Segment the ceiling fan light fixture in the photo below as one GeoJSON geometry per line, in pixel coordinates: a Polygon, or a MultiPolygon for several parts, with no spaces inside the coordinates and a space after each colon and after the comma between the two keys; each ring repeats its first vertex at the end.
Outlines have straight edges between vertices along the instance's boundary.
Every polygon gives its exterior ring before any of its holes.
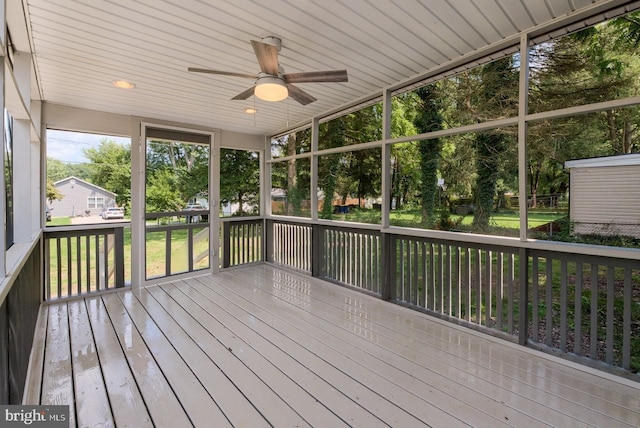
{"type": "Polygon", "coordinates": [[[256,84],[254,93],[257,98],[266,101],[275,102],[285,100],[288,96],[288,90],[283,80],[278,77],[260,77],[256,84]]]}

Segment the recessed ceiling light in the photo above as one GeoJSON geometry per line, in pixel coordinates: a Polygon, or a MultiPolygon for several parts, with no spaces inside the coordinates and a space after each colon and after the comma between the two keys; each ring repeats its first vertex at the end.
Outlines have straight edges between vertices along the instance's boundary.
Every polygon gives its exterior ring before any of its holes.
{"type": "Polygon", "coordinates": [[[256,108],[250,107],[248,107],[243,110],[245,114],[253,114],[257,113],[258,110],[256,108]]]}
{"type": "Polygon", "coordinates": [[[123,80],[115,80],[112,82],[115,87],[122,89],[132,89],[136,87],[136,85],[130,82],[123,80]]]}

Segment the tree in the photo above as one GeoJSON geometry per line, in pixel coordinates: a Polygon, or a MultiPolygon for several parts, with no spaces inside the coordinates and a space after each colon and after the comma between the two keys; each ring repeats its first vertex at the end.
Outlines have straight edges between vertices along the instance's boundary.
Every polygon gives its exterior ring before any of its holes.
{"type": "MultiPolygon", "coordinates": [[[[440,139],[435,138],[421,141],[419,146],[420,152],[421,194],[422,218],[422,224],[428,227],[433,227],[436,217],[435,212],[439,162],[441,154],[442,146],[440,139]]],[[[433,132],[442,129],[442,118],[440,114],[441,106],[441,101],[435,85],[427,85],[415,91],[418,98],[418,106],[416,118],[414,120],[416,128],[419,133],[433,132]]]]}
{"type": "MultiPolygon", "coordinates": [[[[477,174],[475,194],[476,210],[474,214],[473,225],[476,231],[485,231],[488,227],[491,214],[493,210],[497,181],[505,165],[505,154],[508,149],[508,131],[499,129],[489,131],[477,132],[475,140],[477,174]]],[[[478,105],[485,111],[498,116],[506,115],[513,110],[514,105],[517,101],[517,92],[513,92],[510,88],[518,88],[513,82],[517,82],[518,76],[513,66],[513,59],[510,55],[480,67],[480,84],[477,88],[478,105]]],[[[478,117],[478,121],[482,121],[482,117],[478,117]]]]}
{"type": "Polygon", "coordinates": [[[53,185],[53,181],[47,180],[46,197],[47,201],[51,204],[52,204],[54,200],[60,200],[65,196],[53,185]]]}
{"type": "Polygon", "coordinates": [[[155,172],[153,175],[147,177],[146,196],[146,211],[151,212],[178,211],[183,208],[184,200],[177,188],[176,177],[170,170],[164,169],[155,172]]]}
{"type": "Polygon", "coordinates": [[[220,164],[221,173],[220,178],[220,190],[221,202],[225,204],[232,203],[238,203],[239,206],[237,215],[244,215],[244,203],[257,206],[259,200],[260,180],[259,157],[257,153],[252,151],[225,149],[221,149],[220,164]]]}
{"type": "MultiPolygon", "coordinates": [[[[323,219],[331,219],[333,215],[333,200],[336,192],[338,175],[340,170],[340,155],[335,154],[321,157],[318,162],[318,183],[324,194],[324,202],[319,216],[323,219]]],[[[334,120],[320,126],[320,139],[324,142],[325,148],[341,147],[344,133],[344,121],[334,120]]]]}
{"type": "Polygon", "coordinates": [[[84,154],[91,162],[91,166],[89,180],[94,184],[116,193],[116,203],[120,206],[126,206],[130,205],[131,191],[131,150],[130,145],[121,145],[112,140],[102,139],[98,147],[85,149],[84,154]]]}

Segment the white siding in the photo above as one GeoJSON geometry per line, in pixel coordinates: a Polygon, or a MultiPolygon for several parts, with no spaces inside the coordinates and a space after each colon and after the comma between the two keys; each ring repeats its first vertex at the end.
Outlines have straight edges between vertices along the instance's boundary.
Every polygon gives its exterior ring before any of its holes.
{"type": "Polygon", "coordinates": [[[101,192],[93,186],[88,186],[80,181],[76,181],[73,185],[68,181],[66,181],[55,186],[65,196],[60,200],[53,201],[50,206],[52,210],[51,213],[53,217],[69,217],[83,215],[87,210],[90,211],[90,215],[99,215],[106,207],[115,205],[115,201],[112,195],[101,192]],[[88,197],[104,197],[104,208],[88,209],[88,197]]]}
{"type": "MultiPolygon", "coordinates": [[[[576,233],[588,233],[593,227],[584,224],[617,225],[636,225],[634,236],[640,235],[640,165],[582,168],[571,168],[570,211],[571,220],[576,223],[576,233]]],[[[613,229],[610,233],[617,233],[613,229]]]]}

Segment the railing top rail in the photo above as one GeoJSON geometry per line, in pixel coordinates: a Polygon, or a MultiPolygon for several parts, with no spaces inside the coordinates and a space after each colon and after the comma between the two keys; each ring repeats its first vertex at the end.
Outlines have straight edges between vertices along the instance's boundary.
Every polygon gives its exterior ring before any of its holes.
{"type": "Polygon", "coordinates": [[[200,210],[192,210],[172,211],[160,212],[146,213],[144,217],[148,220],[162,218],[166,217],[181,216],[209,215],[211,214],[209,210],[205,209],[200,210]]]}
{"type": "Polygon", "coordinates": [[[547,251],[562,253],[640,261],[640,249],[605,246],[565,242],[536,240],[532,239],[523,241],[516,237],[508,237],[443,231],[390,226],[392,227],[384,228],[376,224],[371,224],[320,220],[316,221],[306,218],[282,216],[270,216],[266,219],[276,222],[311,226],[317,224],[332,228],[342,228],[350,230],[362,230],[375,231],[393,235],[435,240],[443,242],[453,242],[476,246],[510,247],[516,250],[522,248],[539,251],[547,251]]]}
{"type": "Polygon", "coordinates": [[[198,223],[179,223],[167,225],[147,225],[145,229],[149,232],[159,232],[172,230],[181,230],[194,229],[205,228],[209,227],[209,222],[200,222],[198,223]]]}
{"type": "Polygon", "coordinates": [[[531,239],[524,241],[514,237],[505,237],[475,234],[430,230],[415,229],[395,227],[383,228],[382,232],[395,235],[439,240],[457,242],[468,244],[474,244],[498,246],[503,247],[524,248],[532,250],[549,251],[560,253],[576,254],[610,258],[615,258],[633,260],[640,260],[640,249],[614,247],[575,243],[551,241],[546,241],[531,239]]]}
{"type": "Polygon", "coordinates": [[[248,216],[244,217],[220,217],[220,221],[223,223],[231,223],[252,222],[250,223],[256,222],[260,222],[264,220],[264,218],[260,216],[248,216]]]}
{"type": "Polygon", "coordinates": [[[295,224],[313,225],[317,224],[329,227],[339,227],[351,229],[363,229],[375,231],[381,231],[381,225],[377,224],[362,223],[326,220],[317,220],[315,221],[309,218],[284,216],[270,216],[265,218],[272,221],[295,224]]]}
{"type": "Polygon", "coordinates": [[[113,222],[101,224],[87,224],[64,226],[50,226],[44,228],[44,232],[45,236],[55,233],[66,232],[87,232],[87,234],[94,232],[102,232],[106,230],[123,229],[131,226],[131,223],[127,221],[128,222],[113,222]]]}

